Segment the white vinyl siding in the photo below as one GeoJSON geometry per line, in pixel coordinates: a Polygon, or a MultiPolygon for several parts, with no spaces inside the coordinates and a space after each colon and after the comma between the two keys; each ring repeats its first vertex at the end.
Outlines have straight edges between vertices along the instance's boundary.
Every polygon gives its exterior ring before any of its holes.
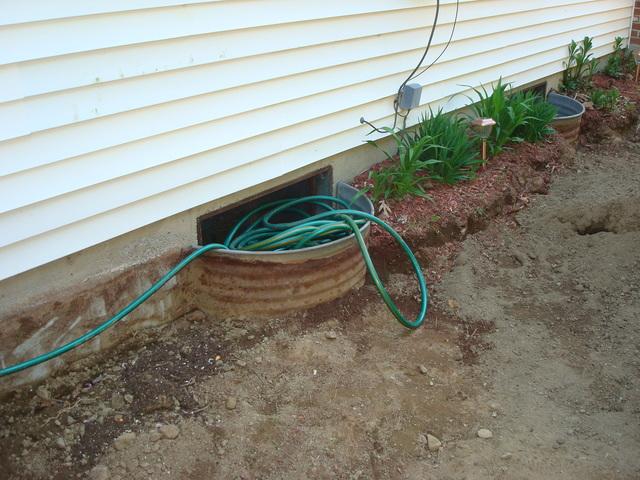
{"type": "MultiPolygon", "coordinates": [[[[291,0],[221,0],[215,1],[127,0],[92,2],[84,1],[0,0],[0,280],[169,216],[273,178],[361,144],[369,130],[358,123],[361,115],[382,125],[391,118],[393,93],[420,57],[435,10],[435,0],[326,0],[320,3],[291,0]]],[[[438,63],[418,80],[424,85],[423,110],[430,104],[453,110],[466,102],[467,86],[492,82],[503,76],[517,86],[562,71],[568,41],[593,35],[596,56],[610,53],[614,36],[628,37],[633,0],[538,0],[532,3],[503,0],[462,0],[454,42],[438,63]]],[[[445,0],[428,63],[441,51],[451,31],[456,1],[445,0]]]]}

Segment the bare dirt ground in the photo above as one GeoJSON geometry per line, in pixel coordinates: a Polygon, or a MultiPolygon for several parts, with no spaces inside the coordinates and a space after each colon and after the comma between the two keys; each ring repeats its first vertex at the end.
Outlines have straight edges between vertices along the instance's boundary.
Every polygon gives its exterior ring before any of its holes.
{"type": "MultiPolygon", "coordinates": [[[[407,332],[394,321],[370,284],[341,300],[295,316],[262,323],[247,321],[213,322],[198,310],[160,331],[147,333],[100,361],[75,365],[74,370],[35,389],[20,390],[0,403],[0,477],[10,479],[79,478],[108,479],[509,479],[639,479],[640,469],[640,144],[619,141],[578,154],[574,165],[555,180],[549,194],[522,199],[530,208],[490,223],[485,230],[467,237],[455,256],[428,254],[428,247],[418,247],[430,275],[454,265],[433,288],[429,319],[422,330],[407,332]]],[[[409,271],[395,263],[383,271],[391,291],[407,310],[415,309],[415,286],[409,271]]]]}

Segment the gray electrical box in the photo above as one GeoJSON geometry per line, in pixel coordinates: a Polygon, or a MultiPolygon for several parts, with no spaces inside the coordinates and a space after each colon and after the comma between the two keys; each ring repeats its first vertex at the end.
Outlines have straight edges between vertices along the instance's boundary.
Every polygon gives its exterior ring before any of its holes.
{"type": "Polygon", "coordinates": [[[404,86],[400,92],[398,100],[398,105],[400,109],[406,110],[410,110],[418,106],[419,106],[421,97],[422,88],[421,84],[413,83],[404,86]]]}

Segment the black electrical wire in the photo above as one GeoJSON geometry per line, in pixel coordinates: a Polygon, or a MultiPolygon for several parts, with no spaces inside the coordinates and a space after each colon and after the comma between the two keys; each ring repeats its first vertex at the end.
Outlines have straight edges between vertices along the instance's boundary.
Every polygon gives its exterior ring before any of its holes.
{"type": "Polygon", "coordinates": [[[413,77],[422,65],[428,54],[432,43],[436,28],[440,11],[440,0],[436,0],[436,9],[431,30],[427,44],[422,56],[416,66],[406,79],[402,83],[398,89],[394,101],[394,120],[392,129],[395,130],[399,115],[399,104],[398,100],[402,90],[413,77]]]}
{"type": "Polygon", "coordinates": [[[419,73],[411,78],[411,80],[419,77],[433,66],[443,55],[446,52],[450,45],[454,36],[457,24],[459,13],[460,0],[456,0],[456,10],[453,24],[450,36],[447,43],[442,51],[435,60],[419,73]]]}
{"type": "MultiPolygon", "coordinates": [[[[427,66],[423,70],[416,74],[424,62],[430,50],[437,25],[441,5],[439,0],[437,0],[436,6],[436,10],[432,27],[426,47],[420,60],[417,65],[409,75],[402,83],[398,89],[397,93],[394,100],[394,120],[392,130],[396,129],[399,117],[403,118],[403,128],[406,128],[406,123],[410,110],[404,115],[400,114],[398,100],[402,90],[410,81],[422,75],[428,70],[442,57],[449,47],[454,36],[457,25],[459,14],[460,0],[456,0],[456,10],[453,24],[450,36],[442,52],[427,66]]],[[[367,121],[362,117],[360,123],[369,125],[373,131],[380,133],[388,133],[387,131],[377,128],[371,123],[367,121]]]]}

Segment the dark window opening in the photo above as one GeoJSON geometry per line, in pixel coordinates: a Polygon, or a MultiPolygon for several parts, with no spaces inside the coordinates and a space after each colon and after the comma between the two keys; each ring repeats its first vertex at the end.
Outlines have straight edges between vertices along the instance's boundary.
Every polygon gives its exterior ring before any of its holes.
{"type": "Polygon", "coordinates": [[[546,99],[547,89],[547,81],[522,89],[523,92],[533,92],[539,95],[541,98],[546,99]]]}
{"type": "MultiPolygon", "coordinates": [[[[286,184],[271,189],[232,205],[201,216],[197,220],[197,231],[199,245],[205,245],[211,243],[223,243],[228,233],[242,217],[251,211],[266,203],[284,199],[292,199],[312,195],[331,195],[333,183],[332,168],[328,167],[286,184]]],[[[288,221],[287,217],[279,217],[276,221],[288,221]]],[[[315,213],[315,210],[308,210],[314,207],[306,206],[308,213],[315,213]]]]}

